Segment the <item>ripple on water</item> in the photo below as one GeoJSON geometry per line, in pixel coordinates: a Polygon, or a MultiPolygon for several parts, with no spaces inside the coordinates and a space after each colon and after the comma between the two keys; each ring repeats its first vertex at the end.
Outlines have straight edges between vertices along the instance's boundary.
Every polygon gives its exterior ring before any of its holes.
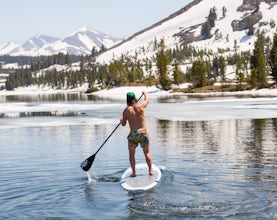
{"type": "Polygon", "coordinates": [[[241,189],[242,185],[246,183],[231,184],[227,181],[222,183],[216,183],[208,178],[203,181],[203,178],[198,177],[204,174],[193,174],[191,177],[189,173],[175,172],[165,170],[163,174],[162,178],[157,187],[149,191],[131,192],[129,193],[131,197],[128,207],[132,214],[132,216],[143,217],[152,217],[180,219],[187,217],[199,217],[211,218],[238,217],[243,219],[246,216],[254,216],[262,211],[270,211],[273,207],[272,201],[267,199],[267,193],[262,192],[251,186],[241,189]],[[185,175],[188,179],[184,181],[179,181],[180,177],[185,175]]]}

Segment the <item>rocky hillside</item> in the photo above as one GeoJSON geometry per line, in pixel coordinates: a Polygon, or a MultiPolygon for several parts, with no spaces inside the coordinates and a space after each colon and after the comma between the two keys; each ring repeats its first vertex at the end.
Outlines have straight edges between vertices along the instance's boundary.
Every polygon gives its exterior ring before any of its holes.
{"type": "Polygon", "coordinates": [[[277,0],[262,0],[258,5],[256,0],[195,0],[175,13],[145,29],[135,34],[130,37],[101,55],[96,59],[100,63],[104,63],[122,55],[122,54],[133,55],[137,54],[140,59],[153,57],[153,45],[155,41],[163,38],[168,48],[173,48],[184,43],[189,44],[202,49],[210,49],[214,51],[223,50],[229,50],[234,47],[236,41],[238,50],[243,51],[254,49],[253,48],[257,32],[264,32],[271,38],[276,31],[277,17],[277,0]],[[215,10],[216,16],[214,27],[211,27],[209,34],[205,36],[201,31],[208,17],[211,10],[215,10]]]}

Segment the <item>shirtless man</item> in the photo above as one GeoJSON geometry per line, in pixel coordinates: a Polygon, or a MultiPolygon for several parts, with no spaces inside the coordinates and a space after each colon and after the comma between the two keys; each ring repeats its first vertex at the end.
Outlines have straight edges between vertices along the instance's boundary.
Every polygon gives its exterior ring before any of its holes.
{"type": "Polygon", "coordinates": [[[130,165],[132,169],[132,177],[136,176],[135,163],[135,154],[136,148],[139,143],[143,150],[145,157],[149,170],[149,175],[153,175],[152,166],[152,160],[151,155],[149,151],[149,137],[148,137],[146,125],[144,117],[144,109],[148,106],[149,102],[148,94],[144,91],[142,93],[144,96],[144,100],[142,103],[138,103],[134,93],[129,91],[127,94],[127,106],[123,112],[123,116],[120,122],[122,126],[125,126],[127,121],[128,121],[130,128],[130,132],[127,138],[128,139],[129,157],[130,165]]]}

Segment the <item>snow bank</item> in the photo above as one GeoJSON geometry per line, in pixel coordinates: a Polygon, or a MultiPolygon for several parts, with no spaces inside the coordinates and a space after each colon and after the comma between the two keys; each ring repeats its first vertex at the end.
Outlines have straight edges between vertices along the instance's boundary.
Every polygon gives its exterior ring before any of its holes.
{"type": "Polygon", "coordinates": [[[111,89],[103,90],[92,93],[92,94],[102,98],[111,99],[116,99],[118,100],[125,99],[128,92],[133,92],[135,93],[137,98],[141,97],[142,91],[144,91],[148,92],[149,96],[158,98],[161,97],[169,96],[170,94],[169,92],[159,89],[158,88],[153,86],[149,87],[143,86],[123,86],[125,87],[120,87],[111,89]]]}
{"type": "Polygon", "coordinates": [[[50,87],[46,86],[39,86],[35,85],[26,87],[22,87],[16,88],[12,91],[4,90],[0,90],[0,96],[11,95],[27,95],[46,94],[51,94],[66,93],[70,93],[83,92],[87,91],[88,87],[86,83],[82,86],[77,88],[71,89],[54,89],[50,87]]]}
{"type": "Polygon", "coordinates": [[[277,89],[260,89],[258,90],[250,90],[231,92],[219,92],[201,93],[184,93],[184,95],[193,95],[200,96],[198,95],[205,96],[215,97],[218,96],[245,96],[262,97],[272,97],[276,96],[277,98],[277,89]]]}
{"type": "MultiPolygon", "coordinates": [[[[94,95],[100,98],[114,100],[124,100],[126,97],[126,93],[131,91],[135,93],[137,98],[141,97],[142,91],[148,92],[150,98],[163,98],[177,95],[202,96],[235,96],[249,95],[250,96],[277,96],[277,89],[266,89],[252,90],[232,92],[221,92],[199,93],[183,93],[179,92],[177,93],[173,93],[169,91],[165,91],[158,88],[154,86],[149,87],[145,86],[124,86],[110,89],[106,89],[91,93],[91,95],[94,95]]],[[[23,87],[15,89],[14,91],[0,90],[0,96],[11,95],[25,95],[48,94],[71,93],[83,93],[87,91],[87,85],[72,89],[53,89],[49,87],[41,87],[35,86],[23,87]]],[[[185,88],[187,87],[187,83],[183,85],[180,85],[180,88],[184,87],[185,88]]]]}

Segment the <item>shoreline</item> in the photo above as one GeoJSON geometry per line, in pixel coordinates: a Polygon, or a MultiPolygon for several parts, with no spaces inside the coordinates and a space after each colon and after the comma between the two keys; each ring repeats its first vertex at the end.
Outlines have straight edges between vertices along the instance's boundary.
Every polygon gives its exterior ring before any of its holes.
{"type": "Polygon", "coordinates": [[[148,86],[125,86],[109,89],[105,89],[101,90],[91,93],[85,93],[87,90],[87,86],[84,86],[73,89],[54,89],[45,87],[41,88],[34,86],[30,86],[28,87],[24,87],[18,88],[13,91],[1,90],[0,92],[0,96],[26,95],[33,95],[56,94],[67,94],[78,93],[96,96],[100,98],[119,99],[125,99],[126,93],[130,91],[134,92],[139,97],[142,91],[147,91],[152,98],[164,98],[168,97],[168,98],[176,96],[201,97],[222,97],[239,96],[268,97],[277,97],[277,89],[266,89],[250,90],[230,92],[213,92],[191,93],[173,92],[162,90],[154,86],[146,87],[148,86]]]}

